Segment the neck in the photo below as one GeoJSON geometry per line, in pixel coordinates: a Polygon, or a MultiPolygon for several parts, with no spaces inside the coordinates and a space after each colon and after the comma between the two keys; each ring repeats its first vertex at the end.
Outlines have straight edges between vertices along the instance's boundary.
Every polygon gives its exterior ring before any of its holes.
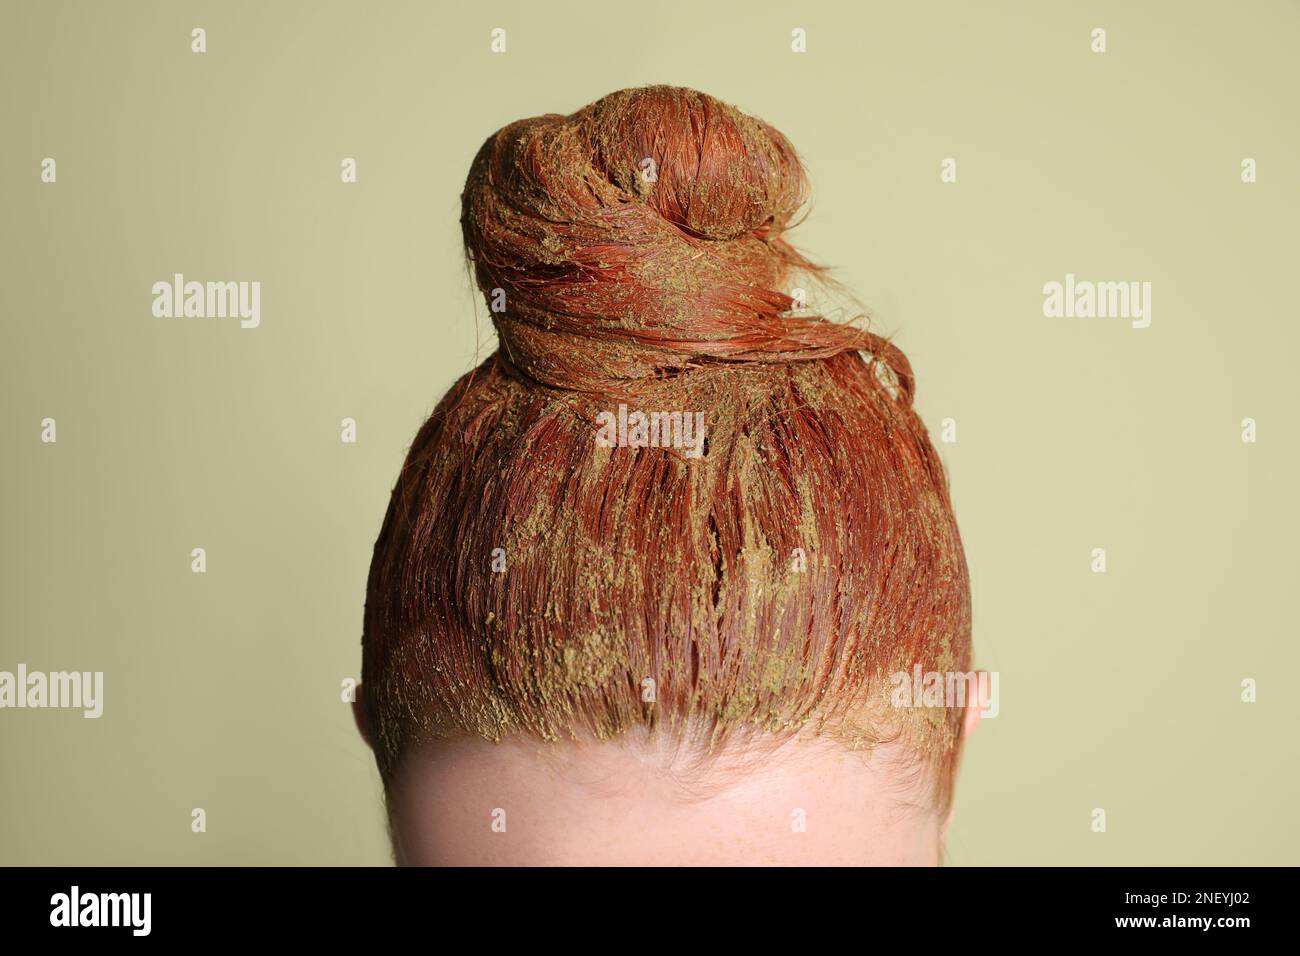
{"type": "Polygon", "coordinates": [[[800,740],[716,756],[704,764],[687,764],[679,750],[642,735],[615,742],[557,743],[518,738],[499,743],[467,738],[429,744],[407,755],[389,787],[389,804],[397,863],[417,865],[937,865],[941,858],[942,821],[917,795],[907,793],[899,768],[909,755],[879,745],[869,759],[833,744],[800,740]]]}

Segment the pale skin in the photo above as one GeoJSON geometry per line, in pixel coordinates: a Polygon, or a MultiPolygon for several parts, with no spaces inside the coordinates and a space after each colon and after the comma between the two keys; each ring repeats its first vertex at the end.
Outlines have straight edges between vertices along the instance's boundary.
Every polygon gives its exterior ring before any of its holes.
{"type": "MultiPolygon", "coordinates": [[[[554,865],[928,866],[942,863],[944,837],[953,817],[935,812],[914,785],[915,758],[899,744],[877,746],[869,758],[828,740],[797,739],[758,748],[732,747],[699,771],[661,739],[638,734],[618,742],[551,742],[515,737],[499,743],[468,737],[430,743],[406,755],[388,791],[395,860],[400,865],[554,865]]],[[[969,737],[981,719],[979,707],[966,708],[964,737],[969,737]]],[[[353,709],[363,736],[368,738],[359,697],[353,709]]]]}

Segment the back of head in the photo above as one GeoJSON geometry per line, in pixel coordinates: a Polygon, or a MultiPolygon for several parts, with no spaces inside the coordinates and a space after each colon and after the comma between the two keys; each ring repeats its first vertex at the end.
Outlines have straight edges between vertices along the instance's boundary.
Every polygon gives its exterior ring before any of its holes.
{"type": "Polygon", "coordinates": [[[785,238],[807,195],[803,169],[786,138],[766,124],[695,90],[651,87],[614,93],[569,116],[548,115],[511,124],[490,137],[474,159],[463,196],[462,226],[468,255],[499,334],[500,350],[454,386],[418,433],[397,483],[375,550],[366,602],[363,673],[366,713],[382,774],[390,781],[407,754],[432,740],[463,737],[585,741],[648,736],[707,761],[735,745],[812,737],[866,753],[886,741],[916,753],[933,806],[946,808],[960,737],[962,708],[910,708],[891,704],[891,674],[967,671],[970,657],[970,602],[966,567],[941,464],[912,405],[913,373],[896,347],[862,328],[807,314],[786,290],[819,272],[785,238]]]}

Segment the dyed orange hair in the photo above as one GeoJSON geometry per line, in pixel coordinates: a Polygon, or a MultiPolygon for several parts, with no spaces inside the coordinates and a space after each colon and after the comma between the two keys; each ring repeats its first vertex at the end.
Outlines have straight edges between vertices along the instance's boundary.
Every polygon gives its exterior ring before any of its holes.
{"type": "Polygon", "coordinates": [[[365,705],[381,771],[388,780],[406,749],[424,739],[455,734],[612,738],[638,725],[720,747],[741,727],[781,735],[805,732],[834,736],[852,747],[902,738],[932,766],[936,799],[947,805],[963,710],[926,711],[889,707],[889,676],[900,671],[965,672],[970,666],[969,580],[941,464],[912,405],[913,373],[896,347],[862,328],[803,314],[783,288],[818,271],[789,245],[784,234],[807,197],[804,172],[790,144],[772,127],[702,93],[654,86],[614,93],[569,116],[549,115],[513,123],[488,138],[473,162],[462,198],[464,244],[499,334],[501,349],[454,386],[417,435],[393,492],[370,570],[363,638],[365,705]],[[622,403],[634,409],[705,413],[707,442],[699,458],[672,447],[604,447],[595,440],[597,417],[622,403]]]}

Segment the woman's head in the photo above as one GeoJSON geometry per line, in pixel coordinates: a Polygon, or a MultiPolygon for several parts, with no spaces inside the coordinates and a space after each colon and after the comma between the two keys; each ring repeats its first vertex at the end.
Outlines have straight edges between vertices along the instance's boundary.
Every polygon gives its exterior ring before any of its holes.
{"type": "Polygon", "coordinates": [[[773,128],[697,91],[652,87],[617,92],[569,116],[550,115],[511,124],[489,138],[473,162],[461,202],[465,248],[499,334],[501,349],[454,386],[415,437],[375,547],[366,602],[363,679],[366,723],[386,784],[440,741],[543,742],[566,765],[604,743],[672,756],[675,776],[745,763],[738,755],[827,746],[899,767],[911,802],[946,811],[961,737],[963,708],[898,706],[894,674],[967,672],[970,658],[970,602],[966,567],[941,464],[912,405],[913,373],[896,347],[863,329],[809,314],[795,289],[817,281],[819,271],[792,248],[785,235],[807,195],[803,170],[790,144],[773,128]]]}

